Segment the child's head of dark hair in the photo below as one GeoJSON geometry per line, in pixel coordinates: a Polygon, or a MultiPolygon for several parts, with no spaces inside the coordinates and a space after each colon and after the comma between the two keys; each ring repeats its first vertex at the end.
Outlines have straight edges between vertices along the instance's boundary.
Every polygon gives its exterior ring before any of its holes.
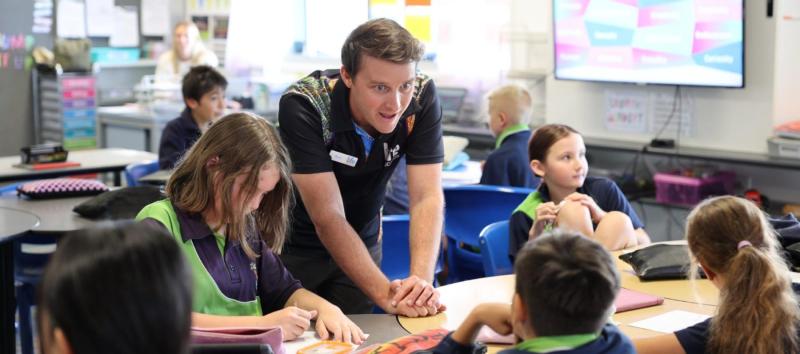
{"type": "Polygon", "coordinates": [[[227,87],[228,83],[224,76],[218,71],[212,67],[207,65],[193,66],[188,73],[183,77],[182,84],[182,92],[184,100],[192,99],[199,102],[203,95],[210,92],[216,88],[220,88],[224,91],[227,87]]]}
{"type": "Polygon", "coordinates": [[[581,134],[569,126],[561,124],[548,124],[537,128],[528,144],[529,161],[538,160],[544,163],[550,148],[558,141],[572,134],[581,134]]]}
{"type": "Polygon", "coordinates": [[[138,353],[181,354],[188,352],[191,320],[191,275],[178,244],[165,229],[140,223],[122,223],[113,225],[78,231],[66,235],[60,242],[45,271],[39,293],[39,331],[44,351],[54,343],[57,331],[60,338],[64,338],[73,352],[82,354],[103,353],[132,354],[138,353]]]}
{"type": "Polygon", "coordinates": [[[620,287],[620,279],[610,254],[598,243],[575,232],[555,230],[526,243],[518,254],[515,264],[516,284],[516,292],[526,307],[528,322],[537,336],[551,336],[590,333],[597,333],[608,319],[612,306],[620,287]]]}

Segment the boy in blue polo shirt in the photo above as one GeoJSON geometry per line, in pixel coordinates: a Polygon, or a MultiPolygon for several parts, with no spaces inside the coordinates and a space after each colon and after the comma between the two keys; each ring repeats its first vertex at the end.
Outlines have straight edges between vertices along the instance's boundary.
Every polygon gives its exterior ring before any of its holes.
{"type": "Polygon", "coordinates": [[[496,138],[495,150],[489,155],[484,164],[480,184],[533,188],[538,186],[539,180],[531,171],[527,157],[527,148],[531,133],[528,123],[532,107],[532,101],[530,93],[525,89],[517,85],[507,85],[496,89],[487,96],[490,130],[496,138]]]}
{"type": "Polygon", "coordinates": [[[632,343],[616,326],[607,322],[613,311],[612,306],[620,287],[620,279],[610,254],[598,243],[576,233],[556,230],[529,242],[520,251],[515,265],[516,283],[512,304],[486,303],[477,306],[457,329],[445,338],[433,351],[439,354],[460,354],[475,353],[478,347],[473,343],[481,327],[485,325],[503,335],[513,333],[520,341],[515,347],[499,352],[507,354],[537,353],[586,354],[595,353],[618,354],[636,353],[632,343]]]}
{"type": "Polygon", "coordinates": [[[202,133],[206,131],[212,122],[223,115],[225,106],[225,92],[228,82],[222,74],[210,66],[200,65],[192,68],[184,77],[182,83],[182,93],[186,107],[180,116],[167,123],[162,134],[159,147],[159,169],[172,169],[185,152],[194,144],[202,133]]]}

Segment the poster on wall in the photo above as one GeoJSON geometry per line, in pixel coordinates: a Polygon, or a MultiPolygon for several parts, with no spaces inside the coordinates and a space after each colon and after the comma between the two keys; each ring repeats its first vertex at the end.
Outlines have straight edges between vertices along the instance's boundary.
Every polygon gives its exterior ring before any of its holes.
{"type": "Polygon", "coordinates": [[[199,35],[202,40],[206,41],[210,38],[209,29],[209,16],[191,16],[191,20],[197,27],[199,31],[199,35]]]}
{"type": "Polygon", "coordinates": [[[692,136],[694,131],[693,101],[689,95],[685,93],[678,95],[662,92],[653,92],[626,90],[605,90],[605,111],[603,117],[605,129],[610,132],[648,134],[655,134],[661,136],[677,136],[679,130],[681,136],[692,136]]]}
{"type": "Polygon", "coordinates": [[[71,0],[61,0],[57,9],[57,36],[61,38],[86,38],[85,6],[83,2],[71,0]]]}
{"type": "Polygon", "coordinates": [[[213,27],[213,33],[214,33],[213,37],[216,39],[226,39],[228,30],[228,16],[214,16],[213,18],[214,22],[213,27]]]}
{"type": "Polygon", "coordinates": [[[47,34],[51,33],[53,18],[53,0],[34,0],[32,32],[35,34],[47,34]]]}
{"type": "Polygon", "coordinates": [[[618,91],[606,90],[605,94],[606,112],[604,118],[604,125],[608,131],[616,132],[639,133],[645,133],[647,129],[648,105],[648,96],[646,92],[628,91],[618,91]]]}

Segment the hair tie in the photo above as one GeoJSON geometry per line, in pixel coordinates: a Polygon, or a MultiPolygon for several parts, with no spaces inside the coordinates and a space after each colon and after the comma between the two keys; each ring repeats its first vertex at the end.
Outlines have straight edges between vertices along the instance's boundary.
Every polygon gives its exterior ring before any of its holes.
{"type": "Polygon", "coordinates": [[[741,250],[742,248],[752,246],[752,244],[751,242],[746,240],[743,240],[738,243],[737,249],[741,250]]]}

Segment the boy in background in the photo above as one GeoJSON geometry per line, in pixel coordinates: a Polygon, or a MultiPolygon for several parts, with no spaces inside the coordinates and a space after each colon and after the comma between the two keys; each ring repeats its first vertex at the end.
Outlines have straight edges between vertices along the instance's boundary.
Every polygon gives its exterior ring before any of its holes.
{"type": "Polygon", "coordinates": [[[535,177],[530,169],[527,154],[527,148],[531,133],[528,125],[532,107],[532,99],[530,93],[525,89],[516,85],[507,85],[496,89],[487,95],[490,130],[496,138],[495,150],[489,155],[484,164],[480,184],[533,188],[538,187],[539,179],[535,177]]]}
{"type": "Polygon", "coordinates": [[[225,91],[227,87],[227,81],[223,75],[215,69],[206,65],[201,65],[192,68],[184,77],[182,83],[182,93],[186,107],[180,116],[167,123],[162,134],[159,149],[159,169],[172,169],[185,152],[192,146],[202,133],[206,131],[212,122],[223,115],[225,106],[225,91]]]}
{"type": "Polygon", "coordinates": [[[607,322],[613,311],[612,306],[620,287],[620,280],[611,257],[599,243],[575,233],[557,230],[526,243],[520,251],[515,265],[516,283],[512,304],[486,303],[478,305],[458,328],[444,339],[435,349],[433,353],[474,353],[476,349],[475,338],[481,327],[485,324],[498,333],[505,335],[512,333],[521,341],[515,346],[499,353],[546,353],[556,351],[562,354],[578,354],[601,353],[613,354],[636,353],[631,342],[616,326],[607,322]]]}

